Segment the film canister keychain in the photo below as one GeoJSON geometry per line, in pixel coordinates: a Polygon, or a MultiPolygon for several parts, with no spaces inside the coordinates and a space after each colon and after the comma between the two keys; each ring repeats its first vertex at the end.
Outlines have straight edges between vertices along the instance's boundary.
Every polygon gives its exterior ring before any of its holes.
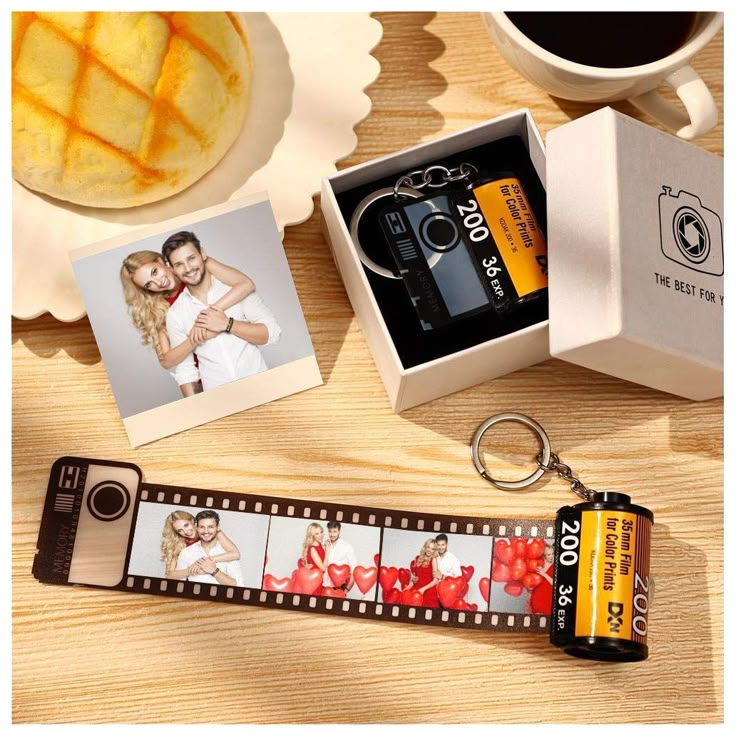
{"type": "Polygon", "coordinates": [[[490,309],[500,316],[542,295],[547,290],[547,255],[546,240],[520,180],[512,173],[500,172],[481,176],[474,165],[464,162],[453,168],[435,164],[400,175],[393,186],[374,191],[359,203],[351,219],[350,232],[360,259],[366,268],[387,279],[402,279],[424,330],[434,329],[490,309]],[[364,218],[376,218],[395,263],[395,270],[381,266],[368,256],[361,242],[360,226],[364,218]],[[424,189],[433,192],[425,196],[424,189]]]}
{"type": "Polygon", "coordinates": [[[621,493],[598,492],[586,487],[552,449],[546,432],[536,421],[523,414],[508,412],[492,416],[479,426],[471,442],[471,455],[477,471],[486,481],[503,490],[514,491],[527,488],[548,472],[555,472],[570,484],[571,491],[585,501],[572,506],[565,506],[558,510],[555,525],[555,557],[550,641],[572,656],[609,661],[640,661],[648,656],[647,625],[651,585],[649,576],[652,512],[644,507],[632,504],[629,496],[621,493]],[[540,443],[540,453],[536,456],[537,469],[525,479],[510,482],[493,477],[480,459],[480,443],[485,432],[493,426],[508,421],[523,424],[535,433],[540,443]]]}
{"type": "Polygon", "coordinates": [[[142,471],[134,464],[75,457],[60,457],[51,468],[32,574],[41,582],[304,612],[434,626],[550,635],[551,642],[574,656],[611,661],[637,661],[647,657],[647,613],[649,600],[649,548],[652,514],[619,493],[597,493],[586,488],[551,450],[546,433],[537,423],[522,414],[506,413],[493,416],[479,427],[470,446],[477,470],[486,480],[505,490],[524,489],[547,472],[557,472],[585,502],[559,509],[555,523],[550,519],[476,517],[358,506],[144,482],[142,471]],[[537,470],[524,480],[509,482],[492,477],[479,459],[479,443],[490,426],[505,421],[521,422],[535,431],[541,444],[537,470]]]}

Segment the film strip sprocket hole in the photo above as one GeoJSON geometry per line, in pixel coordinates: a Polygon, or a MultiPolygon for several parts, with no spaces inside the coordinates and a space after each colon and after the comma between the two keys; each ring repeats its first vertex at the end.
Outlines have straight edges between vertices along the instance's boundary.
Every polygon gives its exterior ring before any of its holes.
{"type": "Polygon", "coordinates": [[[77,458],[61,458],[52,469],[33,573],[43,582],[100,586],[135,592],[362,618],[506,631],[546,632],[551,610],[554,523],[550,521],[448,516],[141,483],[139,470],[133,465],[77,458]],[[106,485],[124,486],[132,499],[124,514],[108,521],[95,512],[94,502],[106,485]]]}

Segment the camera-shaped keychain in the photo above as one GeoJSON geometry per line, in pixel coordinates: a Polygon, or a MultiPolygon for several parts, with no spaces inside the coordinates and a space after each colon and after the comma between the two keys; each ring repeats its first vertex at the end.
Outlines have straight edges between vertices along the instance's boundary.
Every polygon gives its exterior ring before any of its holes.
{"type": "Polygon", "coordinates": [[[431,330],[488,310],[502,315],[543,294],[547,288],[547,256],[546,239],[519,179],[512,174],[502,173],[479,178],[477,169],[471,164],[463,163],[453,170],[437,164],[403,175],[394,186],[369,195],[356,209],[351,230],[362,261],[369,269],[386,277],[402,279],[424,330],[431,330]],[[376,214],[396,266],[397,274],[379,266],[366,256],[357,237],[357,222],[377,200],[389,197],[393,200],[376,214]],[[439,190],[425,197],[423,188],[439,190]]]}

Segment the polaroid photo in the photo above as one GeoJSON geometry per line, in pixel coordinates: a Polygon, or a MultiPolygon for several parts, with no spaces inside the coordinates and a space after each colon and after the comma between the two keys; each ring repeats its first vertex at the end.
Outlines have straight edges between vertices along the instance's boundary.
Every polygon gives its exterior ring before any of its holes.
{"type": "Polygon", "coordinates": [[[268,197],[264,194],[233,201],[127,233],[71,252],[73,268],[118,407],[132,446],[140,445],[322,384],[322,379],[268,197]]]}
{"type": "Polygon", "coordinates": [[[383,603],[432,608],[488,612],[492,538],[456,534],[431,534],[426,532],[394,529],[385,529],[383,535],[380,582],[383,603]]]}
{"type": "Polygon", "coordinates": [[[381,528],[343,522],[329,518],[319,521],[273,516],[271,520],[263,585],[264,590],[360,600],[375,601],[381,538],[381,528]]]}
{"type": "Polygon", "coordinates": [[[554,562],[555,556],[554,539],[532,539],[511,537],[513,538],[494,538],[493,559],[491,575],[490,608],[494,611],[512,614],[537,614],[548,616],[552,614],[554,562]]]}

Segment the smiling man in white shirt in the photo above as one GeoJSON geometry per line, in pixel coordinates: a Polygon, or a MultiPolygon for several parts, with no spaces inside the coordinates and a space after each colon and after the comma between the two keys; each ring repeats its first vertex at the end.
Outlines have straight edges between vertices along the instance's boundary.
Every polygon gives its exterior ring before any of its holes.
{"type": "Polygon", "coordinates": [[[241,567],[239,561],[216,562],[210,558],[214,556],[223,554],[225,550],[219,542],[217,536],[220,529],[220,517],[214,510],[206,510],[198,513],[195,519],[199,540],[182,550],[177,560],[176,570],[189,569],[189,574],[186,579],[191,582],[237,586],[243,587],[244,583],[241,567]]]}
{"type": "Polygon", "coordinates": [[[438,556],[437,560],[438,566],[438,572],[441,577],[460,577],[462,573],[460,562],[454,554],[448,550],[448,538],[446,534],[439,534],[435,539],[437,546],[438,556]]]}
{"type": "MultiPolygon", "coordinates": [[[[353,571],[357,563],[353,546],[341,538],[341,526],[340,522],[334,521],[327,522],[328,540],[326,544],[326,561],[328,568],[330,564],[341,565],[348,565],[350,568],[349,578],[345,584],[339,587],[347,592],[353,587],[354,582],[353,571]]],[[[335,584],[329,576],[329,572],[327,570],[324,575],[323,586],[335,588],[335,584]]]]}
{"type": "Polygon", "coordinates": [[[168,311],[166,320],[167,330],[171,344],[177,345],[189,338],[195,324],[217,334],[209,339],[195,343],[194,351],[200,364],[198,369],[191,354],[171,370],[171,374],[179,385],[196,382],[201,377],[203,390],[209,390],[230,382],[267,370],[267,366],[258,346],[273,344],[280,338],[281,330],[276,320],[259,295],[252,293],[242,301],[224,311],[210,306],[231,288],[217,280],[207,270],[207,255],[194,233],[183,231],[168,238],[162,247],[162,253],[174,272],[186,287],[168,311]]]}

